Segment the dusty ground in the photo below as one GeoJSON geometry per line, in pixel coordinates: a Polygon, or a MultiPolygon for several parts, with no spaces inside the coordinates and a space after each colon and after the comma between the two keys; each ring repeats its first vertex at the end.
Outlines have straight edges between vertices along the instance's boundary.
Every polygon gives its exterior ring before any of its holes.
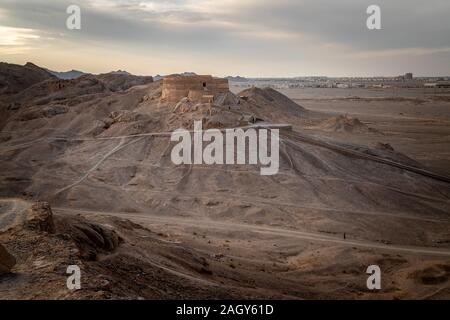
{"type": "Polygon", "coordinates": [[[391,89],[296,89],[280,90],[285,94],[298,103],[308,109],[333,114],[347,114],[357,118],[375,129],[379,130],[379,134],[341,134],[331,133],[326,134],[312,130],[310,132],[346,142],[373,146],[379,141],[391,144],[395,149],[440,172],[450,175],[450,90],[442,89],[391,89]]]}
{"type": "Polygon", "coordinates": [[[156,82],[112,92],[92,78],[88,82],[74,83],[62,91],[45,93],[46,84],[39,84],[42,95],[36,100],[33,88],[3,99],[6,107],[11,100],[20,101],[21,108],[6,111],[7,120],[1,128],[0,169],[0,241],[19,260],[11,275],[0,278],[0,298],[128,298],[187,299],[206,298],[368,299],[450,298],[450,184],[444,175],[448,161],[447,102],[441,97],[416,105],[408,99],[378,99],[371,101],[345,97],[321,98],[302,97],[301,92],[291,95],[303,108],[275,91],[251,89],[243,92],[239,104],[216,107],[205,105],[175,107],[160,100],[162,83],[156,82]],[[167,133],[182,126],[189,127],[194,119],[202,119],[210,127],[235,127],[250,115],[272,123],[292,123],[295,131],[282,133],[280,173],[275,176],[260,176],[259,166],[175,166],[170,159],[171,144],[167,133]],[[83,259],[83,252],[66,227],[79,219],[113,228],[124,241],[114,250],[100,253],[93,261],[83,259]],[[52,206],[58,231],[54,235],[38,234],[20,229],[24,219],[20,212],[30,204],[17,199],[48,201],[52,206]],[[323,123],[339,113],[346,113],[362,121],[357,131],[328,132],[323,123]],[[85,288],[76,292],[67,291],[63,267],[76,261],[86,273],[85,288]],[[367,266],[376,264],[382,269],[382,291],[372,292],[366,288],[367,266]],[[394,150],[384,145],[373,147],[377,142],[390,143],[394,150]],[[423,116],[417,113],[420,108],[431,109],[423,116]]]}
{"type": "MultiPolygon", "coordinates": [[[[329,234],[308,233],[289,229],[200,219],[156,217],[148,214],[102,213],[92,211],[57,208],[53,210],[58,231],[53,235],[17,226],[0,235],[0,241],[19,259],[13,274],[3,276],[0,285],[0,296],[7,299],[200,299],[248,298],[307,299],[357,299],[447,298],[449,293],[448,280],[450,273],[448,262],[450,251],[433,248],[389,245],[353,240],[345,241],[329,234]],[[108,252],[98,253],[94,260],[80,257],[80,247],[68,225],[85,225],[89,222],[115,231],[122,240],[118,248],[108,252]],[[364,272],[369,264],[377,264],[385,271],[382,278],[383,290],[372,294],[365,287],[366,276],[364,272]],[[82,273],[82,290],[71,291],[66,288],[66,267],[73,264],[80,266],[82,273]]],[[[26,207],[26,203],[20,200],[9,199],[1,201],[3,205],[7,204],[26,207]]]]}

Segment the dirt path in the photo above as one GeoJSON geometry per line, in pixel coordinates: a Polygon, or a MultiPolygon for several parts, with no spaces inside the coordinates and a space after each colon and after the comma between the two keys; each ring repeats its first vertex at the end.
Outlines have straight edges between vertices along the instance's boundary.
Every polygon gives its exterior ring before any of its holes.
{"type": "Polygon", "coordinates": [[[283,137],[284,136],[291,139],[289,140],[285,139],[281,140],[294,146],[300,145],[295,141],[300,141],[306,143],[329,149],[347,156],[359,158],[376,162],[398,168],[418,174],[430,178],[443,182],[450,183],[450,177],[442,175],[423,169],[404,164],[390,160],[360,152],[344,147],[338,145],[333,143],[327,142],[293,131],[289,133],[283,133],[283,137]]]}
{"type": "Polygon", "coordinates": [[[116,213],[81,210],[65,208],[55,208],[54,211],[60,214],[84,214],[88,215],[97,214],[118,217],[136,221],[140,223],[157,224],[169,224],[177,226],[185,226],[211,230],[212,229],[223,231],[242,231],[259,234],[293,238],[298,239],[337,245],[375,249],[386,251],[402,252],[421,255],[442,256],[450,257],[450,249],[446,249],[426,247],[389,245],[366,241],[344,240],[336,237],[328,236],[323,234],[299,231],[267,226],[259,226],[241,223],[225,222],[221,222],[203,219],[164,217],[144,214],[116,213]]]}
{"type": "MultiPolygon", "coordinates": [[[[238,200],[243,203],[249,204],[251,205],[257,203],[269,206],[284,207],[288,207],[306,210],[311,210],[335,213],[342,213],[356,215],[362,215],[384,217],[395,219],[400,219],[439,223],[450,224],[450,220],[415,216],[404,213],[393,213],[377,211],[361,211],[351,210],[335,209],[328,207],[320,206],[302,205],[295,203],[284,201],[277,201],[274,199],[270,199],[253,196],[240,195],[232,194],[233,199],[238,200]]],[[[222,201],[226,199],[226,195],[219,193],[212,192],[201,194],[203,193],[189,193],[185,192],[181,195],[177,194],[177,198],[185,200],[198,199],[208,201],[212,199],[222,201]]],[[[132,191],[140,191],[149,194],[156,194],[165,196],[169,199],[174,196],[174,193],[170,191],[133,188],[132,191]]]]}
{"type": "Polygon", "coordinates": [[[127,143],[125,143],[126,139],[121,139],[119,143],[110,151],[103,156],[99,161],[84,174],[80,179],[73,183],[55,192],[55,195],[57,195],[76,186],[81,183],[94,171],[107,159],[114,154],[124,148],[141,140],[142,138],[138,139],[136,139],[131,141],[127,143]]]}
{"type": "MultiPolygon", "coordinates": [[[[294,146],[301,142],[329,149],[347,156],[359,158],[376,162],[395,167],[431,178],[437,180],[448,183],[450,183],[450,177],[435,173],[428,170],[407,165],[390,160],[349,149],[339,145],[321,140],[317,138],[294,131],[289,132],[282,132],[282,136],[291,140],[283,139],[281,140],[294,146]]],[[[140,134],[119,136],[94,138],[77,138],[51,137],[44,139],[38,139],[30,142],[26,142],[15,146],[9,146],[0,151],[5,152],[27,147],[33,144],[43,142],[63,140],[64,141],[87,141],[120,140],[119,146],[123,143],[124,139],[134,138],[157,137],[169,137],[173,132],[149,132],[140,134]]],[[[283,125],[267,123],[262,125],[255,125],[242,127],[230,128],[228,129],[249,129],[247,128],[261,129],[282,128],[283,125]]],[[[102,159],[99,163],[99,165],[108,157],[121,149],[111,151],[112,153],[107,155],[105,159],[102,159]]],[[[74,186],[72,185],[58,191],[56,194],[74,186]]],[[[74,185],[78,184],[88,176],[83,176],[80,182],[75,182],[74,185]]],[[[139,141],[141,139],[138,139],[133,142],[139,141]]],[[[226,129],[219,129],[222,131],[226,129]]],[[[86,174],[89,175],[90,171],[86,174]]]]}

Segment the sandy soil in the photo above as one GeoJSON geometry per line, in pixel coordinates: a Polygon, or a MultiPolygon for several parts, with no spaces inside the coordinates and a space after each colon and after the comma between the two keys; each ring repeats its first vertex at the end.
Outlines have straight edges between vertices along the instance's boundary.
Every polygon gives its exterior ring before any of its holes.
{"type": "MultiPolygon", "coordinates": [[[[333,234],[303,232],[299,230],[242,223],[224,222],[208,219],[155,216],[150,213],[103,212],[65,208],[53,208],[58,233],[54,235],[16,227],[0,235],[0,240],[18,259],[14,274],[3,276],[0,282],[0,296],[7,299],[186,299],[262,298],[269,299],[434,299],[448,298],[449,292],[448,284],[450,251],[444,249],[410,246],[389,245],[365,241],[347,240],[333,234]],[[122,240],[120,246],[112,251],[98,253],[95,259],[80,258],[77,253],[81,245],[73,240],[71,225],[87,227],[93,224],[114,230],[122,240]],[[375,293],[365,289],[366,276],[365,271],[369,264],[377,264],[385,271],[382,278],[383,290],[375,293]],[[65,268],[72,263],[80,266],[82,273],[82,291],[69,291],[65,287],[67,277],[65,268]]],[[[19,200],[5,199],[2,203],[12,205],[19,200]]]]}
{"type": "Polygon", "coordinates": [[[9,99],[21,100],[23,107],[7,113],[8,120],[2,128],[3,141],[0,146],[0,225],[5,231],[0,234],[0,240],[11,253],[20,258],[12,276],[0,279],[0,297],[5,298],[55,298],[189,298],[382,299],[450,298],[450,184],[445,176],[448,159],[449,115],[446,100],[438,96],[417,105],[415,97],[402,99],[329,97],[302,98],[301,92],[289,93],[302,107],[274,91],[252,89],[244,91],[238,105],[215,107],[208,105],[175,108],[161,100],[161,83],[157,82],[114,92],[107,91],[95,80],[91,86],[71,84],[82,93],[48,93],[38,101],[27,91],[9,99]],[[170,159],[171,144],[167,133],[182,126],[189,127],[194,119],[202,119],[211,126],[234,127],[245,116],[260,118],[269,123],[291,123],[294,131],[281,134],[280,171],[276,176],[261,176],[259,166],[240,166],[174,165],[170,159]],[[79,219],[113,228],[124,241],[111,252],[103,252],[93,261],[83,260],[67,226],[79,219]],[[20,223],[17,198],[29,201],[44,200],[51,203],[59,230],[55,235],[39,234],[11,227],[20,223]],[[88,286],[79,292],[66,292],[64,266],[76,260],[87,274],[88,286]],[[323,122],[343,112],[361,120],[359,128],[374,128],[334,132],[323,130],[323,122]],[[382,269],[382,290],[375,292],[366,289],[367,267],[376,264],[382,269]],[[383,145],[374,147],[377,142],[390,143],[395,150],[383,145]]]}
{"type": "Polygon", "coordinates": [[[443,89],[397,89],[291,89],[280,91],[307,109],[332,114],[346,114],[355,117],[379,131],[379,134],[365,134],[325,133],[309,130],[314,134],[321,135],[345,142],[373,146],[378,142],[388,143],[396,150],[443,174],[450,175],[450,91],[443,89]]]}

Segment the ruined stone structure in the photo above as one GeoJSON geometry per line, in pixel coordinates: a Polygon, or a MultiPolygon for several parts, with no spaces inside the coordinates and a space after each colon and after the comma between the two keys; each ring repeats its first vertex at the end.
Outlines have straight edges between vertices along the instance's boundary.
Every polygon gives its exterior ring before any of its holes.
{"type": "Polygon", "coordinates": [[[219,78],[215,78],[209,75],[185,76],[174,75],[166,77],[163,80],[162,99],[172,103],[175,103],[186,97],[193,102],[212,103],[216,94],[229,92],[229,85],[227,79],[219,78]]]}

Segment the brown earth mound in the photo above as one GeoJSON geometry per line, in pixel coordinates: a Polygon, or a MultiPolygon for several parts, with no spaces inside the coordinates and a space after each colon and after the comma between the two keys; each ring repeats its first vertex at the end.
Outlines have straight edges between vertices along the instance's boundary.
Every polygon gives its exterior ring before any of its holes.
{"type": "Polygon", "coordinates": [[[314,128],[329,132],[334,132],[355,133],[364,133],[375,132],[377,131],[369,127],[356,118],[353,118],[347,115],[340,115],[329,119],[323,122],[314,128]]]}
{"type": "Polygon", "coordinates": [[[148,84],[153,82],[153,77],[149,76],[137,76],[129,74],[119,73],[111,72],[113,73],[101,74],[95,77],[100,80],[110,90],[114,92],[127,90],[133,86],[144,85],[148,84]]]}
{"type": "Polygon", "coordinates": [[[262,89],[257,87],[252,87],[241,92],[237,95],[242,99],[257,106],[263,117],[270,118],[274,118],[282,116],[296,116],[300,117],[308,115],[308,110],[300,106],[286,96],[271,88],[266,88],[262,89]]]}
{"type": "Polygon", "coordinates": [[[422,284],[429,285],[433,285],[445,283],[450,279],[450,264],[444,265],[439,264],[430,266],[421,270],[416,271],[410,274],[409,277],[417,281],[422,284]]]}
{"type": "Polygon", "coordinates": [[[231,93],[227,94],[218,94],[213,103],[195,103],[186,98],[181,99],[176,105],[173,110],[173,114],[167,122],[173,126],[178,122],[178,126],[188,129],[193,129],[194,121],[202,121],[204,130],[205,129],[219,128],[217,129],[239,127],[249,125],[252,119],[256,119],[255,115],[248,110],[251,108],[246,108],[236,96],[231,93]]]}

